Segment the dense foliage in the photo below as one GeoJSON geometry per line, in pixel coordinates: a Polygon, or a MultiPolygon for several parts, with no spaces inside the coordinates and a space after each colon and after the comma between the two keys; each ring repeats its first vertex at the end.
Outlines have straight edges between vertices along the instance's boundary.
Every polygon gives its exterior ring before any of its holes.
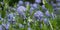
{"type": "Polygon", "coordinates": [[[60,30],[60,0],[0,0],[0,30],[60,30]]]}

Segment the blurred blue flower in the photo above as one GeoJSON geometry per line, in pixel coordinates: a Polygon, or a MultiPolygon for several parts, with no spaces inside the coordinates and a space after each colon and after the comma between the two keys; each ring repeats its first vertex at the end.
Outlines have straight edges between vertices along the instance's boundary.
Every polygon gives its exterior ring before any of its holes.
{"type": "Polygon", "coordinates": [[[15,17],[13,13],[12,13],[8,15],[8,23],[15,24],[15,17]]]}
{"type": "Polygon", "coordinates": [[[25,14],[26,8],[23,6],[19,6],[17,9],[17,11],[21,17],[22,16],[25,20],[26,16],[25,14]]]}
{"type": "Polygon", "coordinates": [[[35,3],[31,5],[33,6],[31,7],[38,8],[38,4],[36,3],[35,3]]]}
{"type": "Polygon", "coordinates": [[[55,0],[58,2],[60,2],[60,0],[55,0]]]}
{"type": "Polygon", "coordinates": [[[48,17],[50,17],[50,14],[48,10],[45,12],[45,15],[48,17]]]}
{"type": "Polygon", "coordinates": [[[60,3],[57,3],[57,6],[60,7],[60,3]]]}
{"type": "Polygon", "coordinates": [[[8,30],[10,25],[8,22],[5,26],[6,29],[8,30]]]}
{"type": "Polygon", "coordinates": [[[35,8],[31,7],[30,10],[30,14],[32,14],[32,13],[35,8]]]}
{"type": "Polygon", "coordinates": [[[17,11],[18,13],[26,11],[26,8],[23,6],[19,6],[17,9],[17,11]]]}
{"type": "Polygon", "coordinates": [[[41,3],[41,0],[35,0],[36,3],[41,3]]]}
{"type": "Polygon", "coordinates": [[[19,25],[20,28],[24,28],[24,25],[20,24],[19,25]]]}
{"type": "Polygon", "coordinates": [[[23,5],[24,4],[23,1],[19,1],[17,5],[18,7],[23,5]]]}
{"type": "Polygon", "coordinates": [[[32,30],[29,26],[28,29],[28,30],[32,30]]]}
{"type": "Polygon", "coordinates": [[[54,3],[52,2],[51,2],[52,5],[54,9],[58,6],[54,3]]]}
{"type": "Polygon", "coordinates": [[[48,20],[50,20],[48,18],[44,18],[44,20],[43,20],[45,24],[48,24],[48,20]]]}
{"type": "Polygon", "coordinates": [[[47,7],[46,9],[45,5],[42,5],[42,11],[45,12],[47,11],[47,7]]]}
{"type": "Polygon", "coordinates": [[[60,15],[60,8],[56,7],[58,8],[54,9],[54,14],[59,15],[60,15]]]}
{"type": "Polygon", "coordinates": [[[30,4],[27,0],[27,2],[25,2],[25,5],[29,5],[30,4]]]}
{"type": "Polygon", "coordinates": [[[2,25],[0,25],[0,30],[4,30],[2,28],[2,25]]]}
{"type": "Polygon", "coordinates": [[[37,19],[41,20],[43,17],[44,16],[42,12],[41,11],[37,11],[34,13],[34,17],[37,19]]]}
{"type": "Polygon", "coordinates": [[[30,22],[28,22],[28,26],[30,26],[30,22]]]}
{"type": "Polygon", "coordinates": [[[13,19],[14,15],[12,14],[14,13],[12,13],[8,15],[8,21],[14,20],[13,19]]]}
{"type": "Polygon", "coordinates": [[[45,5],[42,5],[42,8],[46,8],[45,5]]]}
{"type": "Polygon", "coordinates": [[[3,29],[6,30],[4,29],[9,29],[9,25],[2,23],[3,29]]]}

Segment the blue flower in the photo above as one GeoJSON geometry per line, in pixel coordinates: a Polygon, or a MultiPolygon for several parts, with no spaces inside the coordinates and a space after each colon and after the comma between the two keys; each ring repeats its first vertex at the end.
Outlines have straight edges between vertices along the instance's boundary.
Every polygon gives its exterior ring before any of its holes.
{"type": "Polygon", "coordinates": [[[2,24],[3,27],[5,27],[5,29],[9,29],[10,23],[6,23],[8,24],[2,24]]]}
{"type": "Polygon", "coordinates": [[[0,25],[0,30],[4,30],[2,28],[2,25],[0,25]]]}
{"type": "Polygon", "coordinates": [[[24,25],[20,24],[19,25],[20,28],[24,28],[24,25]]]}
{"type": "Polygon", "coordinates": [[[18,6],[22,6],[24,4],[23,1],[19,1],[17,5],[18,6]]]}
{"type": "Polygon", "coordinates": [[[42,1],[40,0],[35,0],[36,3],[40,3],[42,1]]]}
{"type": "Polygon", "coordinates": [[[44,18],[44,20],[43,20],[46,25],[48,22],[48,18],[44,18]]]}
{"type": "Polygon", "coordinates": [[[58,6],[57,5],[53,3],[52,5],[54,9],[58,6]]]}
{"type": "Polygon", "coordinates": [[[4,28],[9,29],[10,24],[9,23],[4,26],[6,27],[4,28]]]}
{"type": "Polygon", "coordinates": [[[60,15],[60,8],[56,7],[58,8],[54,9],[54,14],[59,15],[60,15]]]}
{"type": "Polygon", "coordinates": [[[30,14],[32,14],[34,9],[32,6],[30,9],[30,14]]]}
{"type": "Polygon", "coordinates": [[[25,20],[26,17],[25,12],[26,12],[26,8],[23,6],[19,6],[17,9],[17,11],[21,17],[22,16],[25,20]]]}
{"type": "Polygon", "coordinates": [[[29,28],[28,26],[28,30],[31,30],[30,26],[29,28]]]}
{"type": "Polygon", "coordinates": [[[12,13],[8,15],[8,21],[14,20],[13,19],[14,15],[12,14],[14,13],[12,13]]]}
{"type": "Polygon", "coordinates": [[[43,17],[44,16],[42,12],[41,11],[37,11],[34,13],[34,17],[37,19],[41,20],[43,17]]]}
{"type": "Polygon", "coordinates": [[[50,17],[50,14],[48,10],[45,12],[45,15],[48,17],[50,17]]]}
{"type": "Polygon", "coordinates": [[[60,7],[60,3],[57,3],[57,6],[60,7]]]}
{"type": "Polygon", "coordinates": [[[42,5],[42,8],[45,8],[45,5],[42,5]]]}
{"type": "Polygon", "coordinates": [[[43,12],[47,11],[47,7],[46,9],[45,5],[42,5],[42,10],[43,12]]]}
{"type": "Polygon", "coordinates": [[[29,5],[30,4],[27,0],[27,2],[25,2],[25,5],[29,5]]]}
{"type": "Polygon", "coordinates": [[[60,2],[60,0],[56,0],[56,2],[60,2]]]}
{"type": "Polygon", "coordinates": [[[12,13],[11,12],[8,16],[8,22],[12,24],[15,24],[15,15],[12,13]]]}
{"type": "Polygon", "coordinates": [[[28,21],[28,26],[30,26],[30,23],[28,21]]]}
{"type": "Polygon", "coordinates": [[[27,10],[26,9],[24,6],[19,6],[17,9],[18,14],[19,12],[23,12],[27,10]]]}
{"type": "Polygon", "coordinates": [[[38,8],[38,4],[36,3],[35,3],[31,5],[33,6],[31,7],[38,8]]]}

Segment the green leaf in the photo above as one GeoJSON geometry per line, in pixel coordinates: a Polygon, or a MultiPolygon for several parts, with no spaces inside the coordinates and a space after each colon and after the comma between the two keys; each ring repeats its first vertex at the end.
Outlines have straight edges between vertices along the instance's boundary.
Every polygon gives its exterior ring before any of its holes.
{"type": "Polygon", "coordinates": [[[47,3],[47,1],[45,0],[43,0],[43,4],[47,3]]]}
{"type": "Polygon", "coordinates": [[[2,23],[2,21],[0,21],[0,26],[2,23]]]}
{"type": "Polygon", "coordinates": [[[56,29],[57,25],[56,19],[52,20],[50,20],[51,23],[54,29],[56,29]]]}
{"type": "Polygon", "coordinates": [[[23,19],[19,16],[16,17],[16,22],[19,23],[23,24],[24,23],[23,19]]]}
{"type": "Polygon", "coordinates": [[[47,8],[50,13],[53,12],[53,8],[52,5],[51,5],[47,3],[45,3],[45,7],[47,8]]]}
{"type": "Polygon", "coordinates": [[[3,19],[6,15],[6,11],[4,10],[2,10],[1,15],[3,19]]]}
{"type": "Polygon", "coordinates": [[[26,16],[28,17],[30,14],[29,15],[30,5],[26,5],[26,16]]]}
{"type": "Polygon", "coordinates": [[[9,30],[14,30],[12,27],[12,25],[10,25],[9,28],[9,30]]]}

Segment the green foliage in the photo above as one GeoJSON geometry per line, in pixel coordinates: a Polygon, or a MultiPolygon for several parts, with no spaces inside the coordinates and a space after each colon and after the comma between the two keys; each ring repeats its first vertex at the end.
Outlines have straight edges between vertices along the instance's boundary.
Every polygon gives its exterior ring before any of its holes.
{"type": "MultiPolygon", "coordinates": [[[[32,19],[34,14],[36,11],[33,11],[31,15],[30,15],[29,11],[30,9],[30,5],[28,5],[26,6],[27,10],[26,12],[25,12],[27,17],[28,18],[24,19],[18,15],[16,15],[15,20],[16,20],[16,24],[12,25],[14,24],[10,24],[9,29],[10,30],[27,30],[28,28],[29,27],[33,30],[60,30],[60,15],[55,15],[58,16],[54,19],[50,19],[49,17],[48,23],[50,24],[46,25],[48,24],[44,24],[43,20],[42,22],[40,21],[39,21],[32,19]],[[24,26],[24,28],[21,28],[20,29],[19,24],[23,24],[24,26]],[[28,23],[30,23],[30,27],[29,25],[28,27],[28,23]],[[41,23],[42,25],[40,28],[41,23]]],[[[6,19],[4,19],[6,17],[6,13],[7,9],[11,6],[16,8],[16,4],[17,4],[19,0],[4,0],[4,4],[2,5],[0,2],[0,8],[2,8],[0,11],[1,12],[1,16],[5,21],[6,19]]],[[[53,12],[53,8],[52,5],[51,5],[47,3],[46,2],[47,1],[43,1],[45,2],[44,4],[45,6],[49,11],[51,14],[53,12]]],[[[42,7],[40,5],[38,9],[40,9],[42,12],[42,7]]],[[[4,22],[0,21],[0,25],[4,22]]],[[[31,0],[29,0],[30,1],[32,2],[33,1],[35,1],[33,0],[32,1],[31,0]]],[[[27,1],[29,1],[28,0],[27,0],[26,0],[23,1],[27,1]]],[[[16,13],[13,11],[12,11],[12,12],[16,13]]],[[[3,0],[0,0],[1,1],[3,0]]],[[[50,1],[51,0],[49,0],[49,1],[50,1]]],[[[6,21],[6,22],[7,22],[8,21],[6,21]]]]}
{"type": "Polygon", "coordinates": [[[0,0],[1,3],[3,0],[0,0]]]}
{"type": "Polygon", "coordinates": [[[47,3],[45,3],[45,7],[47,8],[50,13],[53,12],[53,8],[52,5],[51,5],[47,3]]]}
{"type": "Polygon", "coordinates": [[[5,9],[4,11],[3,9],[1,13],[2,17],[3,19],[6,15],[5,9]]]}
{"type": "Polygon", "coordinates": [[[0,26],[2,23],[2,21],[0,21],[0,26]]]}
{"type": "Polygon", "coordinates": [[[9,6],[14,6],[15,3],[18,3],[19,0],[9,0],[9,6]]]}

